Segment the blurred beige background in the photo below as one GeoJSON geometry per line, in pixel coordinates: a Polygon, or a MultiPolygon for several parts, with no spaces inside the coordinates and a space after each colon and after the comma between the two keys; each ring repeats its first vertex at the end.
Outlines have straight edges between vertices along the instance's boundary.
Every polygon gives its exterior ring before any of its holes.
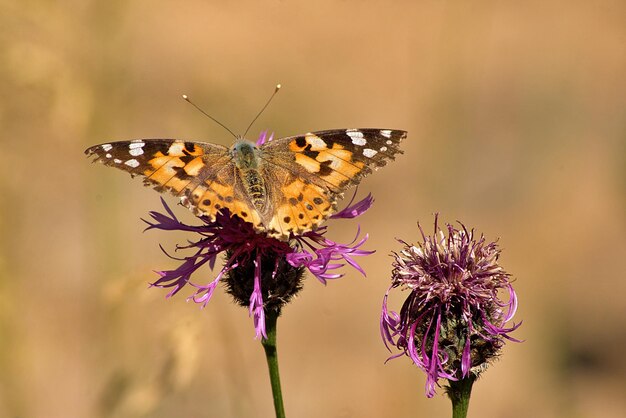
{"type": "MultiPolygon", "coordinates": [[[[116,139],[175,137],[230,144],[230,135],[179,99],[183,92],[236,132],[242,132],[278,81],[284,88],[249,134],[253,137],[266,128],[281,136],[331,128],[376,127],[409,130],[402,158],[364,181],[359,193],[373,192],[377,203],[359,222],[372,236],[367,247],[378,252],[362,262],[368,278],[352,272],[325,287],[309,276],[298,299],[286,309],[279,325],[279,349],[287,413],[291,417],[449,417],[450,405],[442,390],[433,400],[424,398],[424,375],[404,358],[383,365],[388,355],[378,335],[379,304],[390,279],[390,251],[400,248],[394,238],[418,240],[417,220],[429,227],[437,210],[445,221],[461,220],[492,239],[500,238],[503,265],[515,276],[520,305],[516,319],[525,322],[515,335],[527,341],[506,346],[500,359],[475,386],[469,414],[474,417],[621,417],[626,416],[625,297],[626,211],[626,3],[619,1],[448,2],[444,1],[260,1],[232,2],[214,1],[0,1],[0,234],[0,417],[271,417],[273,413],[265,360],[246,311],[233,305],[221,288],[205,310],[185,301],[186,291],[167,301],[163,290],[146,288],[157,270],[176,266],[158,249],[158,242],[169,248],[186,237],[160,232],[143,233],[141,218],[160,206],[159,195],[120,172],[89,163],[82,153],[87,146],[116,139]]],[[[358,222],[338,222],[330,237],[350,240],[358,222]]],[[[179,206],[176,214],[192,220],[179,206]]],[[[390,303],[399,309],[400,297],[390,303]]]]}

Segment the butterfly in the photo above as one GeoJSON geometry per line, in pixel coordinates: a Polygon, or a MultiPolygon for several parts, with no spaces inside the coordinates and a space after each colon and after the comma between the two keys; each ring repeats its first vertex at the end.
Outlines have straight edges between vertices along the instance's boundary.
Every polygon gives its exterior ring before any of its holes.
{"type": "Polygon", "coordinates": [[[182,203],[196,215],[215,220],[217,213],[225,209],[253,225],[255,230],[281,240],[288,240],[291,234],[299,235],[317,228],[336,211],[337,201],[346,189],[359,183],[363,177],[403,152],[399,147],[407,131],[384,129],[335,129],[270,140],[259,145],[239,137],[230,148],[210,143],[172,139],[140,139],[107,143],[89,147],[85,153],[97,161],[143,177],[144,183],[160,192],[169,192],[179,197],[182,203]]]}

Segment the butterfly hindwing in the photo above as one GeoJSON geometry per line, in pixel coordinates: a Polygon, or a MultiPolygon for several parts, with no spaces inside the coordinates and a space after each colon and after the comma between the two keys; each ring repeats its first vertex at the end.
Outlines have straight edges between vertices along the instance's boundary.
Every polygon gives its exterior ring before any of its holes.
{"type": "Polygon", "coordinates": [[[256,230],[262,231],[265,229],[261,216],[251,202],[237,174],[236,167],[230,162],[223,166],[219,160],[213,167],[213,173],[210,177],[196,179],[193,183],[194,187],[188,187],[181,199],[182,204],[190,209],[198,216],[208,216],[211,220],[215,219],[217,212],[227,208],[232,215],[236,215],[245,221],[252,223],[256,230]]]}
{"type": "Polygon", "coordinates": [[[336,205],[336,195],[323,186],[310,181],[300,172],[294,172],[280,165],[265,163],[268,193],[273,203],[271,214],[266,222],[268,234],[278,236],[288,236],[292,233],[297,235],[315,229],[334,212],[336,205]]]}

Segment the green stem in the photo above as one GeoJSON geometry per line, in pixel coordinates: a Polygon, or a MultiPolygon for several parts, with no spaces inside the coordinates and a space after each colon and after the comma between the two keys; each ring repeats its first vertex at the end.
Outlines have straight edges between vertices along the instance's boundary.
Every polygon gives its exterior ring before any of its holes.
{"type": "Polygon", "coordinates": [[[469,377],[455,381],[448,381],[449,384],[447,393],[452,402],[453,418],[466,418],[471,394],[472,386],[476,378],[470,373],[469,377]]]}
{"type": "Polygon", "coordinates": [[[266,311],[266,327],[267,339],[262,339],[262,344],[264,348],[266,356],[269,371],[274,403],[276,418],[285,418],[285,413],[283,403],[278,364],[278,360],[276,346],[276,324],[279,313],[273,310],[266,311]]]}

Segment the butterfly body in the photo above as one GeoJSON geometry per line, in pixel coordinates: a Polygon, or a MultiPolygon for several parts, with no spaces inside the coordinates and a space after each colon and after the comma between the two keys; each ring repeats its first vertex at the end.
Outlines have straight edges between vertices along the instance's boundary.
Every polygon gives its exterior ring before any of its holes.
{"type": "Polygon", "coordinates": [[[181,198],[181,203],[199,216],[206,216],[213,220],[217,212],[225,208],[235,215],[253,224],[258,231],[285,241],[292,234],[301,234],[316,228],[335,211],[337,200],[347,188],[360,182],[361,178],[402,152],[399,148],[400,141],[407,136],[405,131],[380,129],[337,129],[278,139],[258,145],[240,138],[229,148],[211,143],[170,139],[147,139],[107,143],[87,148],[86,154],[103,163],[143,177],[144,183],[162,192],[168,191],[181,198]]]}
{"type": "Polygon", "coordinates": [[[237,169],[236,172],[238,176],[250,202],[263,218],[267,218],[267,216],[262,216],[267,214],[269,206],[268,193],[263,176],[259,170],[263,163],[258,154],[260,151],[254,144],[246,140],[238,140],[231,149],[234,163],[237,169]]]}

